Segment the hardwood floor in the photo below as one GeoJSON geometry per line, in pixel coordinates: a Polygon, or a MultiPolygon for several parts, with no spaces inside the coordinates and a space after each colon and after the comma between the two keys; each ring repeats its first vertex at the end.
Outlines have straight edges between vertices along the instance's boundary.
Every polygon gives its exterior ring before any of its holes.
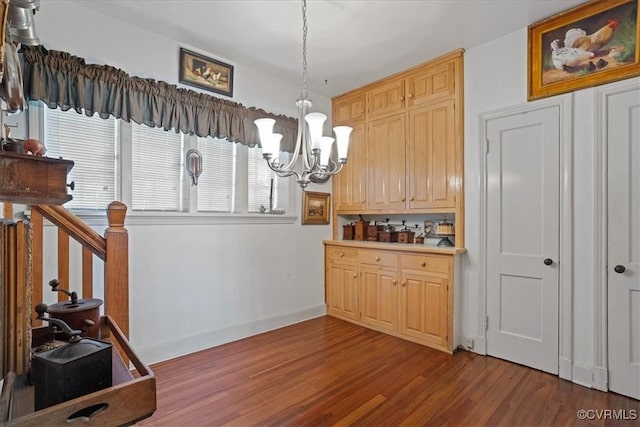
{"type": "Polygon", "coordinates": [[[463,351],[449,355],[329,317],[322,317],[151,366],[158,380],[157,410],[152,417],[138,424],[144,426],[186,426],[251,425],[296,426],[360,425],[538,426],[578,425],[593,426],[640,426],[640,401],[585,388],[551,375],[501,360],[463,351]],[[576,416],[579,409],[590,410],[590,420],[581,420],[576,416]]]}

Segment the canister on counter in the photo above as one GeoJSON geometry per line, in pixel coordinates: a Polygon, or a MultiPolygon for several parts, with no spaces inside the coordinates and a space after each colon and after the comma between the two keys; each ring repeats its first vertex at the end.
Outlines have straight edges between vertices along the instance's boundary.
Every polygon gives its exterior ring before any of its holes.
{"type": "Polygon", "coordinates": [[[355,224],[355,240],[363,241],[366,240],[367,236],[367,228],[369,224],[370,221],[365,221],[360,215],[360,220],[356,221],[355,224]]]}
{"type": "Polygon", "coordinates": [[[343,240],[353,240],[354,238],[354,228],[355,228],[353,223],[345,225],[343,225],[343,240]]]}

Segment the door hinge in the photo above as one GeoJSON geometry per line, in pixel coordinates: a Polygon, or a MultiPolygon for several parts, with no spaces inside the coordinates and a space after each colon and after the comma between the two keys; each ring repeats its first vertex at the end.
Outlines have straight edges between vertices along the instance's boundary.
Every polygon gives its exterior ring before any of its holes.
{"type": "Polygon", "coordinates": [[[484,154],[489,154],[489,140],[487,137],[486,142],[486,153],[484,154]]]}
{"type": "Polygon", "coordinates": [[[489,324],[489,317],[487,316],[485,316],[484,321],[484,325],[485,331],[488,330],[489,324]]]}

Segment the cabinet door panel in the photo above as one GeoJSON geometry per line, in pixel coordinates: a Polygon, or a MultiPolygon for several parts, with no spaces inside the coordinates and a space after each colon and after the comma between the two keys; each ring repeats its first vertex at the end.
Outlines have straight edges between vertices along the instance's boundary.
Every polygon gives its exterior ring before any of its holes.
{"type": "Polygon", "coordinates": [[[369,122],[367,131],[368,139],[367,155],[368,165],[367,184],[368,190],[367,209],[404,209],[406,205],[405,200],[406,177],[405,158],[405,115],[403,113],[369,122]]]}
{"type": "Polygon", "coordinates": [[[409,114],[408,170],[409,182],[409,208],[455,208],[456,175],[455,168],[455,127],[454,100],[443,102],[411,110],[409,114]]]}
{"type": "Polygon", "coordinates": [[[400,332],[406,335],[424,342],[444,347],[448,346],[447,326],[448,318],[448,306],[447,302],[448,282],[445,278],[431,276],[427,274],[420,274],[403,272],[401,280],[400,332]]]}
{"type": "Polygon", "coordinates": [[[343,210],[360,210],[364,209],[366,200],[366,173],[365,126],[364,121],[356,124],[349,124],[353,129],[350,139],[348,154],[348,159],[341,172],[333,177],[333,190],[335,205],[335,210],[339,211],[343,210]]]}
{"type": "Polygon", "coordinates": [[[410,107],[416,106],[455,94],[455,83],[456,77],[454,61],[436,66],[431,66],[424,70],[417,72],[408,79],[408,94],[410,107]]]}
{"type": "Polygon", "coordinates": [[[339,317],[357,320],[359,317],[359,300],[358,277],[359,269],[357,265],[341,264],[332,264],[328,265],[327,278],[327,313],[339,317]]]}
{"type": "Polygon", "coordinates": [[[369,118],[382,116],[395,113],[403,110],[405,105],[404,100],[404,80],[400,79],[381,84],[370,90],[367,95],[368,115],[369,118]]]}
{"type": "Polygon", "coordinates": [[[361,121],[365,119],[366,98],[364,92],[356,95],[338,98],[334,100],[333,107],[333,114],[332,118],[334,126],[339,125],[348,125],[356,121],[361,121]]]}
{"type": "Polygon", "coordinates": [[[371,266],[362,266],[361,289],[361,320],[380,329],[388,330],[392,331],[396,329],[397,317],[397,275],[396,271],[390,270],[385,270],[379,267],[371,266]]]}

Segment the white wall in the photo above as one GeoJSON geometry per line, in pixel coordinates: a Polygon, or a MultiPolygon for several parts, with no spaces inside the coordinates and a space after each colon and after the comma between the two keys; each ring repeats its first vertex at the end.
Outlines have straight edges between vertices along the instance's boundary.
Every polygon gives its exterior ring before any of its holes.
{"type": "MultiPolygon", "coordinates": [[[[295,200],[288,214],[295,217],[287,224],[206,224],[196,221],[186,225],[165,224],[145,225],[138,221],[127,223],[130,239],[130,340],[145,362],[151,363],[324,314],[323,259],[322,239],[331,237],[331,226],[300,226],[301,197],[297,185],[295,200]]],[[[177,84],[179,42],[153,34],[82,7],[74,1],[43,2],[36,18],[36,27],[42,43],[47,49],[60,50],[85,58],[88,63],[108,64],[122,69],[129,74],[177,84]]],[[[296,115],[295,101],[299,96],[299,87],[264,74],[216,54],[184,46],[235,65],[234,101],[280,114],[296,115]]],[[[45,282],[56,276],[55,230],[49,226],[45,232],[45,282]]],[[[331,100],[311,92],[315,110],[331,114],[331,100]]],[[[308,189],[330,192],[330,183],[308,189]]],[[[46,303],[55,302],[52,293],[45,293],[46,303]]],[[[80,286],[76,269],[71,286],[80,286]]],[[[101,271],[99,267],[94,274],[100,280],[101,271]]],[[[101,234],[105,226],[96,226],[101,234]]]]}
{"type": "MultiPolygon", "coordinates": [[[[523,29],[469,49],[465,53],[465,222],[467,254],[464,265],[462,299],[462,335],[472,337],[484,345],[484,333],[481,320],[484,308],[480,303],[481,298],[478,256],[480,252],[479,234],[480,188],[480,114],[527,103],[527,30],[523,29]]],[[[594,194],[597,190],[594,186],[595,106],[594,88],[573,92],[573,207],[574,211],[573,232],[573,274],[573,380],[586,385],[593,385],[592,373],[594,369],[594,298],[596,279],[593,274],[595,229],[594,224],[595,201],[594,194]]]]}

